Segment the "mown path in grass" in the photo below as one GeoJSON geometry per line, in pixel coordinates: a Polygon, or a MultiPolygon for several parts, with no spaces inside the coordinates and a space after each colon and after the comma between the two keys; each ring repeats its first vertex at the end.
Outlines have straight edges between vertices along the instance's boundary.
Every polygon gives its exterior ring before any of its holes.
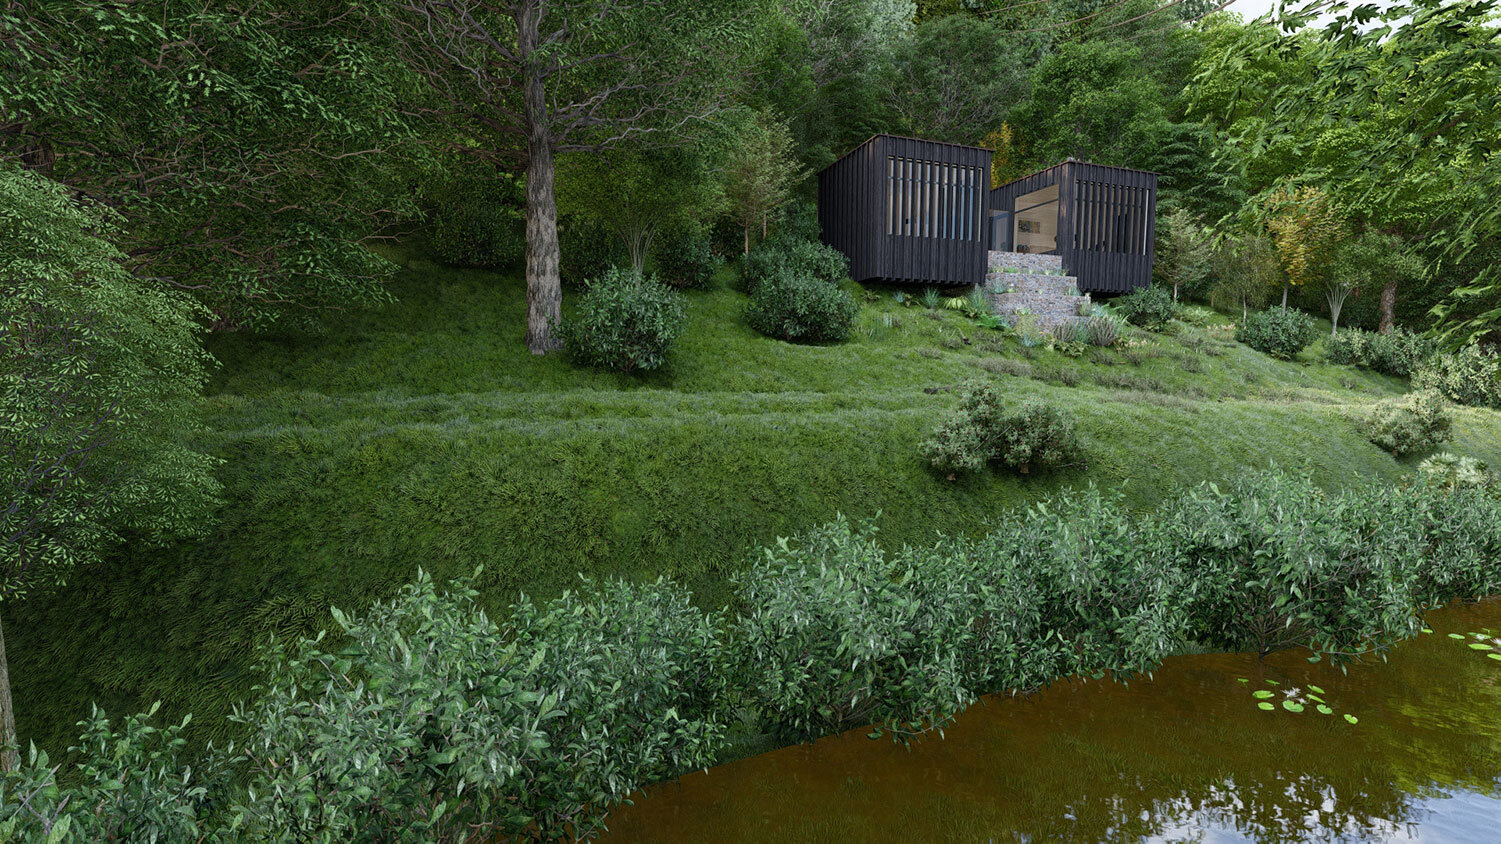
{"type": "MultiPolygon", "coordinates": [[[[533,357],[521,345],[524,299],[515,276],[443,269],[416,258],[394,287],[398,302],[374,312],[334,318],[326,335],[221,336],[210,347],[223,364],[205,403],[204,446],[224,459],[225,504],[205,539],[160,548],[130,547],[111,565],[80,572],[61,593],[6,609],[6,628],[22,736],[48,748],[66,748],[93,699],[117,714],[162,699],[168,713],[194,712],[199,738],[212,735],[224,712],[254,684],[253,646],[271,634],[299,636],[329,625],[329,606],[358,610],[410,580],[420,565],[442,579],[486,566],[479,585],[495,611],[521,591],[550,594],[576,583],[578,576],[679,577],[710,607],[730,599],[729,578],[761,545],[835,516],[880,517],[881,536],[891,544],[929,541],[936,532],[979,532],[998,513],[1068,486],[1095,483],[1146,509],[1184,486],[1270,463],[1305,467],[1322,484],[1334,488],[1368,476],[1396,481],[1412,470],[1364,440],[1355,421],[1373,402],[1406,389],[1398,379],[1321,364],[1316,349],[1297,362],[1276,362],[1227,339],[1222,317],[1126,348],[1070,358],[980,329],[960,314],[900,307],[885,295],[863,309],[856,337],[838,346],[803,348],[758,336],[741,319],[745,297],[728,285],[689,294],[689,327],[667,370],[638,377],[579,370],[559,356],[533,357]],[[1073,411],[1087,440],[1087,467],[1040,477],[993,475],[948,481],[920,463],[916,444],[957,402],[951,388],[974,376],[998,379],[1008,396],[1042,398],[1073,411]]],[[[1489,411],[1459,411],[1453,449],[1501,465],[1501,416],[1489,411]]]]}

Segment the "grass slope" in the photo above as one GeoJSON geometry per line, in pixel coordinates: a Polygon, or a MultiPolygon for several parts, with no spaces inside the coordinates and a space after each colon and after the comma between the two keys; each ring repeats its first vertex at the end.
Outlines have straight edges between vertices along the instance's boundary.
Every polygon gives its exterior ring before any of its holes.
{"type": "MultiPolygon", "coordinates": [[[[223,458],[227,502],[206,539],[165,548],[132,547],[111,565],[79,572],[61,593],[8,608],[5,622],[21,735],[55,751],[66,747],[92,699],[118,714],[162,699],[171,713],[194,712],[203,738],[255,681],[253,646],[270,634],[297,635],[327,626],[329,605],[358,610],[411,578],[419,565],[444,578],[485,565],[482,588],[497,609],[521,590],[553,594],[588,576],[669,574],[691,584],[706,606],[728,600],[728,578],[757,546],[843,512],[861,518],[881,512],[881,534],[891,543],[924,541],[938,531],[979,531],[995,513],[1071,484],[1120,488],[1132,507],[1147,508],[1187,483],[1217,479],[1245,466],[1306,465],[1320,483],[1334,487],[1364,476],[1396,478],[1411,470],[1364,440],[1353,421],[1374,401],[1405,390],[1403,381],[1319,363],[1317,348],[1297,362],[1277,362],[1228,340],[1224,331],[1183,326],[1174,337],[1148,336],[1148,345],[1069,358],[979,329],[958,313],[902,308],[886,296],[864,308],[856,338],[840,346],[803,347],[763,338],[743,324],[744,296],[728,287],[689,295],[690,326],[668,370],[637,378],[576,369],[559,356],[531,357],[522,346],[524,296],[519,278],[409,261],[392,307],[339,320],[327,336],[218,336],[211,349],[224,365],[204,405],[211,431],[204,445],[223,458]],[[987,476],[948,482],[920,464],[915,444],[956,402],[949,389],[972,377],[997,378],[1010,396],[1043,398],[1074,411],[1088,440],[1088,469],[1046,477],[987,476]]],[[[1460,410],[1454,449],[1501,464],[1501,417],[1490,411],[1460,410]]]]}

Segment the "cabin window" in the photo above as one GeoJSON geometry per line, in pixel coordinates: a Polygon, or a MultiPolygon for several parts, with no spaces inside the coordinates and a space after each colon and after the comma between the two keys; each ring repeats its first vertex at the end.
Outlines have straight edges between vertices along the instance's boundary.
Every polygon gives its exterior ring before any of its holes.
{"type": "Polygon", "coordinates": [[[977,241],[980,235],[978,223],[982,208],[980,168],[894,156],[888,158],[886,209],[887,234],[950,240],[977,241]]]}
{"type": "Polygon", "coordinates": [[[1054,184],[1020,196],[1015,199],[1013,250],[1018,252],[1039,253],[1052,253],[1057,251],[1058,206],[1059,186],[1054,184]]]}

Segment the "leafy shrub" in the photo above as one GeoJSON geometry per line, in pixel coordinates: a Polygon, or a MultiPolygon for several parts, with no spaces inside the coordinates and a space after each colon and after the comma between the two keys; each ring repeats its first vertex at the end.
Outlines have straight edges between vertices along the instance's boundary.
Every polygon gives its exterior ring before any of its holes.
{"type": "Polygon", "coordinates": [[[518,206],[507,202],[504,193],[487,182],[453,187],[434,210],[430,230],[432,249],[441,260],[451,265],[490,268],[507,268],[519,265],[525,260],[526,244],[524,216],[518,206]]]}
{"type": "Polygon", "coordinates": [[[1112,306],[1116,313],[1132,324],[1154,331],[1161,331],[1177,314],[1177,305],[1166,288],[1153,285],[1144,288],[1140,288],[1113,301],[1112,306]]]}
{"type": "Polygon", "coordinates": [[[1411,377],[1436,350],[1436,343],[1431,338],[1399,328],[1388,334],[1383,334],[1347,329],[1328,338],[1325,346],[1328,359],[1333,363],[1355,365],[1401,377],[1411,377]]]}
{"type": "Polygon", "coordinates": [[[917,599],[922,584],[948,581],[939,571],[918,572],[912,554],[889,560],[875,540],[872,524],[855,529],[841,516],[835,523],[812,530],[795,543],[782,540],[736,580],[739,601],[748,611],[735,623],[734,638],[747,688],[766,724],[785,740],[807,740],[848,727],[878,722],[902,736],[942,724],[974,699],[959,675],[955,650],[964,626],[943,615],[946,604],[917,599]]]}
{"type": "Polygon", "coordinates": [[[1305,478],[1270,471],[1237,477],[1224,489],[1209,483],[1190,491],[1164,509],[1161,521],[1169,542],[1194,581],[1187,603],[1193,638],[1216,649],[1268,652],[1300,645],[1322,652],[1353,654],[1417,631],[1412,592],[1421,563],[1423,541],[1420,521],[1393,490],[1373,489],[1330,497],[1305,478]]]}
{"type": "Polygon", "coordinates": [[[1099,347],[1109,347],[1114,345],[1120,337],[1120,326],[1117,319],[1108,315],[1096,315],[1090,317],[1085,323],[1087,342],[1091,345],[1099,347]]]}
{"type": "Polygon", "coordinates": [[[818,241],[793,237],[773,237],[757,245],[742,261],[741,276],[747,293],[754,294],[762,282],[779,279],[789,275],[811,278],[834,286],[849,276],[849,262],[843,253],[818,241]]]}
{"type": "Polygon", "coordinates": [[[859,308],[858,304],[848,292],[828,282],[804,275],[785,273],[780,276],[762,281],[751,296],[746,311],[747,323],[765,335],[795,342],[836,342],[845,340],[850,334],[859,308]]]}
{"type": "Polygon", "coordinates": [[[668,284],[678,288],[703,289],[708,287],[720,261],[712,251],[709,236],[686,226],[679,226],[669,229],[657,238],[653,247],[654,266],[661,278],[668,284]]]}
{"type": "Polygon", "coordinates": [[[1290,359],[1314,341],[1315,334],[1314,319],[1309,315],[1295,309],[1270,308],[1250,315],[1236,332],[1236,339],[1257,350],[1277,358],[1290,359]]]}
{"type": "Polygon", "coordinates": [[[1495,561],[1501,558],[1501,513],[1491,485],[1467,486],[1463,475],[1473,474],[1477,466],[1454,465],[1452,471],[1419,474],[1428,478],[1428,482],[1416,484],[1404,501],[1404,508],[1421,518],[1425,541],[1411,550],[1418,560],[1417,603],[1429,606],[1439,606],[1457,598],[1472,600],[1501,593],[1501,568],[1495,561]]]}
{"type": "Polygon", "coordinates": [[[628,269],[611,268],[584,292],[572,317],[565,319],[559,329],[564,345],[574,359],[581,364],[627,372],[659,368],[665,361],[667,352],[683,329],[685,314],[680,295],[655,280],[628,269]]]}
{"type": "Polygon", "coordinates": [[[1401,456],[1432,447],[1446,439],[1452,425],[1452,416],[1448,413],[1444,397],[1435,391],[1420,391],[1410,394],[1404,402],[1387,401],[1380,404],[1367,421],[1367,431],[1370,441],[1393,454],[1401,456]]]}
{"type": "Polygon", "coordinates": [[[191,771],[182,758],[186,741],[179,736],[188,721],[160,730],[147,723],[159,706],[154,704],[146,714],[130,716],[118,731],[96,706],[89,720],[78,722],[84,730],[79,743],[69,751],[83,761],[76,765],[75,776],[66,784],[58,783],[58,766],[34,746],[18,768],[0,773],[0,833],[6,840],[55,842],[135,840],[187,841],[201,840],[208,829],[211,805],[203,771],[191,771]]]}
{"type": "Polygon", "coordinates": [[[1485,463],[1469,456],[1459,456],[1449,452],[1442,452],[1424,459],[1419,465],[1417,471],[1419,483],[1448,490],[1467,489],[1483,489],[1494,485],[1495,479],[1485,463]]]}
{"type": "Polygon", "coordinates": [[[1044,469],[1078,462],[1082,448],[1074,421],[1062,411],[1044,403],[1027,402],[1016,413],[1006,414],[999,388],[985,382],[972,382],[965,386],[957,415],[937,428],[919,447],[920,453],[936,470],[949,473],[980,470],[997,463],[1026,473],[1033,467],[1044,469]]]}
{"type": "Polygon", "coordinates": [[[370,840],[397,829],[426,840],[509,837],[587,837],[599,827],[603,812],[649,780],[706,765],[722,742],[723,724],[718,715],[724,674],[716,622],[695,610],[682,589],[663,582],[638,586],[615,581],[587,594],[569,593],[543,606],[523,598],[504,628],[473,606],[477,593],[462,582],[440,596],[424,573],[417,582],[353,622],[336,616],[350,645],[333,654],[317,641],[305,641],[292,651],[270,650],[270,683],[260,702],[237,717],[256,732],[240,756],[251,789],[234,810],[251,836],[279,840],[305,835],[310,826],[320,839],[370,840]]]}
{"type": "Polygon", "coordinates": [[[1420,369],[1413,382],[1414,389],[1436,389],[1457,404],[1501,408],[1501,356],[1482,350],[1478,345],[1469,345],[1455,353],[1434,356],[1420,369]]]}

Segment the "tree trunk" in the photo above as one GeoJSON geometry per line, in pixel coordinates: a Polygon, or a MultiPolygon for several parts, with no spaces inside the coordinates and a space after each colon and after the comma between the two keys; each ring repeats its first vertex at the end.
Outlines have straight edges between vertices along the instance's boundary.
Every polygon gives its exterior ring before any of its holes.
{"type": "Polygon", "coordinates": [[[1281,307],[1283,311],[1287,311],[1288,297],[1288,286],[1285,282],[1283,286],[1281,307]]]}
{"type": "Polygon", "coordinates": [[[14,771],[19,765],[19,754],[11,692],[8,676],[8,665],[5,652],[3,632],[0,628],[0,743],[7,746],[0,758],[0,771],[14,771]],[[12,750],[11,745],[17,746],[12,750]]]}
{"type": "Polygon", "coordinates": [[[750,225],[747,223],[744,227],[744,244],[743,253],[748,255],[749,249],[749,239],[750,225]]]}
{"type": "Polygon", "coordinates": [[[1173,301],[1176,303],[1179,297],[1179,286],[1176,281],[1173,285],[1173,301]]]}
{"type": "Polygon", "coordinates": [[[1244,326],[1248,317],[1248,307],[1246,298],[1243,294],[1242,299],[1242,307],[1243,311],[1242,324],[1244,326]]]}
{"type": "Polygon", "coordinates": [[[1394,326],[1394,313],[1396,294],[1396,282],[1390,280],[1385,283],[1382,289],[1379,300],[1379,319],[1378,332],[1385,334],[1392,333],[1394,326]]]}
{"type": "Polygon", "coordinates": [[[562,347],[551,330],[561,319],[561,286],[553,153],[542,68],[533,56],[538,44],[539,19],[542,11],[538,2],[524,2],[517,7],[518,50],[523,67],[524,100],[527,132],[526,207],[527,254],[526,259],[527,305],[526,346],[534,354],[544,354],[562,347]]]}

